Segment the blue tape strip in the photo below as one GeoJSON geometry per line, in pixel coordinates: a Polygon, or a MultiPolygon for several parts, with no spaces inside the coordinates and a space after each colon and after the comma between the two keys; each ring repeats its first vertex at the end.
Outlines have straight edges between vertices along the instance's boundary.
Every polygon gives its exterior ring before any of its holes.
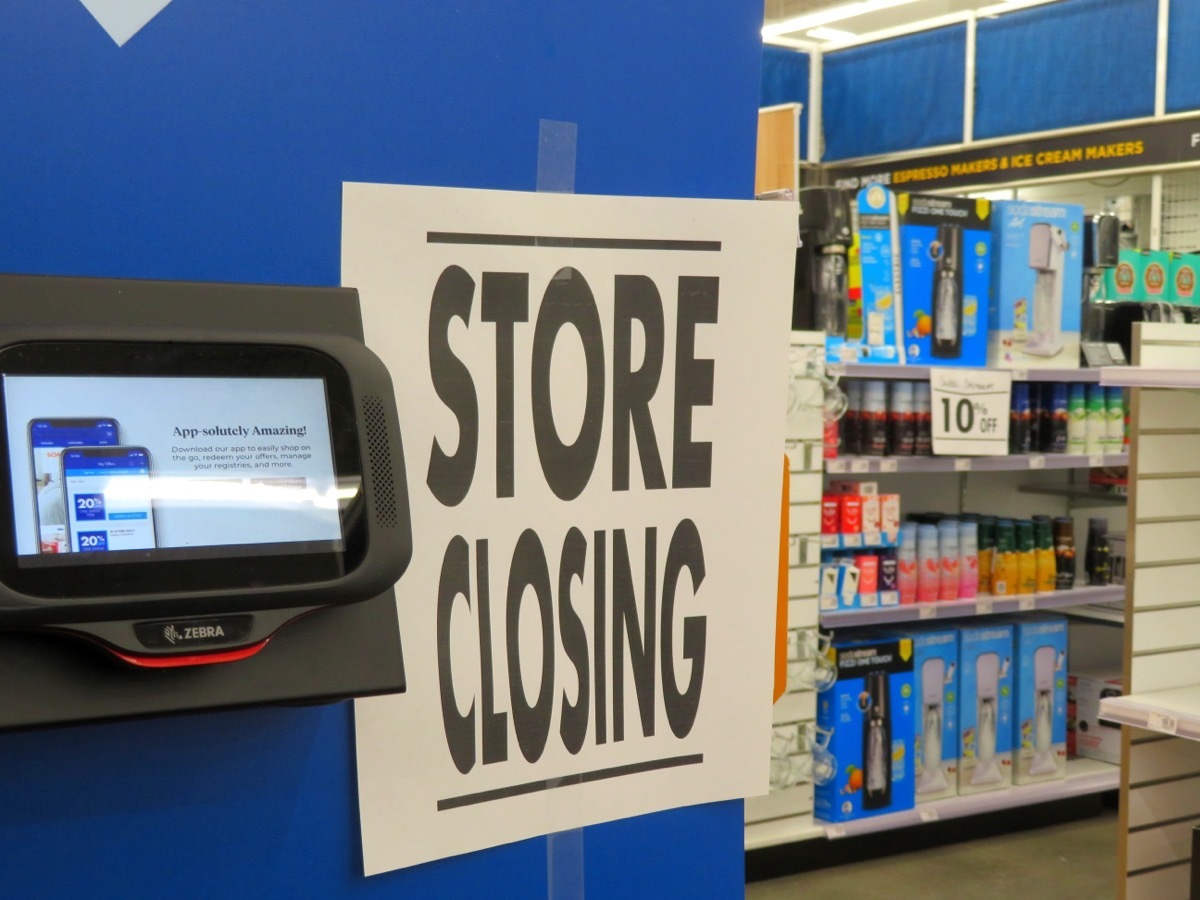
{"type": "Polygon", "coordinates": [[[585,895],[584,876],[584,830],[580,828],[551,834],[547,836],[547,854],[548,900],[584,900],[585,895]]]}
{"type": "Polygon", "coordinates": [[[537,192],[575,193],[576,151],[578,127],[576,123],[542,119],[539,123],[539,137],[536,188],[537,192]]]}

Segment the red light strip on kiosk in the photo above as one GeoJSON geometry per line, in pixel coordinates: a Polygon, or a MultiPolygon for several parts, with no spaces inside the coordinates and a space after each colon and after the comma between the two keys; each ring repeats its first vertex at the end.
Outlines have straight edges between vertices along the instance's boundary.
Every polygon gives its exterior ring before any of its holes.
{"type": "Polygon", "coordinates": [[[149,656],[137,655],[117,650],[107,644],[100,644],[105,650],[124,662],[137,667],[159,669],[223,663],[236,661],[248,658],[256,654],[266,646],[271,638],[267,638],[259,642],[232,650],[184,655],[162,656],[149,656]]]}

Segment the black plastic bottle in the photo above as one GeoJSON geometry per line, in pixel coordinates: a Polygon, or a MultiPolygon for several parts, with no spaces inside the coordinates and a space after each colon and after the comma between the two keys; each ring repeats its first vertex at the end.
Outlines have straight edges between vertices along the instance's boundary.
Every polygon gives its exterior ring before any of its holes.
{"type": "Polygon", "coordinates": [[[1103,586],[1111,583],[1111,551],[1107,536],[1107,520],[1103,518],[1090,518],[1085,560],[1085,569],[1089,585],[1103,586]]]}
{"type": "Polygon", "coordinates": [[[871,672],[866,676],[864,688],[869,698],[863,721],[863,767],[864,775],[862,807],[871,810],[885,808],[891,804],[892,772],[892,742],[888,695],[889,680],[886,672],[871,672]]]}
{"type": "Polygon", "coordinates": [[[938,358],[959,358],[962,354],[963,309],[961,258],[962,252],[962,229],[958,224],[948,223],[937,226],[937,244],[930,248],[936,262],[931,296],[932,324],[930,346],[931,356],[938,358]]]}

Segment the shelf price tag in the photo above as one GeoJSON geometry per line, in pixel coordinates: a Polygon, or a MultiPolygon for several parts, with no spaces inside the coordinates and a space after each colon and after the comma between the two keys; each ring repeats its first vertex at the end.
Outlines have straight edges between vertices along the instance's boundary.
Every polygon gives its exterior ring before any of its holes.
{"type": "Polygon", "coordinates": [[[937,809],[922,809],[918,811],[920,820],[923,823],[935,822],[939,820],[939,815],[937,809]]]}
{"type": "Polygon", "coordinates": [[[925,620],[935,618],[937,609],[933,604],[927,603],[923,604],[919,604],[918,614],[919,620],[925,620]]]}
{"type": "Polygon", "coordinates": [[[896,459],[888,458],[884,458],[880,460],[879,469],[880,473],[896,472],[898,469],[898,464],[896,459]]]}
{"type": "Polygon", "coordinates": [[[979,599],[976,603],[976,615],[991,615],[994,611],[994,601],[989,598],[987,599],[979,599]]]}
{"type": "Polygon", "coordinates": [[[866,473],[870,471],[870,462],[866,459],[855,459],[850,462],[850,471],[853,473],[866,473]]]}
{"type": "Polygon", "coordinates": [[[1035,597],[1031,596],[1023,596],[1018,599],[1018,611],[1033,611],[1036,607],[1035,597]]]}
{"type": "Polygon", "coordinates": [[[975,369],[934,368],[930,372],[932,408],[932,436],[934,453],[940,455],[994,456],[1007,454],[1012,382],[1012,372],[975,369]]]}
{"type": "Polygon", "coordinates": [[[1176,734],[1178,729],[1178,721],[1177,717],[1150,711],[1148,715],[1147,729],[1172,734],[1176,734]]]}

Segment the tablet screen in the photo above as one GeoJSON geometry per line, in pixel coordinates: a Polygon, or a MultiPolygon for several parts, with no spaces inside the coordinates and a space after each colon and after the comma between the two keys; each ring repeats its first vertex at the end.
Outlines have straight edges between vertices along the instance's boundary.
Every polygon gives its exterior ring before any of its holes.
{"type": "Polygon", "coordinates": [[[252,378],[140,377],[4,375],[3,384],[9,447],[24,449],[9,456],[17,555],[23,557],[51,554],[159,550],[161,558],[203,555],[202,548],[289,543],[294,553],[326,548],[342,540],[324,380],[313,378],[252,378]]]}
{"type": "Polygon", "coordinates": [[[7,477],[0,476],[0,576],[12,588],[37,596],[62,598],[219,589],[232,586],[269,587],[341,578],[358,565],[366,550],[361,459],[354,399],[347,373],[333,358],[312,349],[261,345],[89,342],[21,343],[0,351],[0,400],[3,410],[0,446],[7,460],[7,477]]]}

